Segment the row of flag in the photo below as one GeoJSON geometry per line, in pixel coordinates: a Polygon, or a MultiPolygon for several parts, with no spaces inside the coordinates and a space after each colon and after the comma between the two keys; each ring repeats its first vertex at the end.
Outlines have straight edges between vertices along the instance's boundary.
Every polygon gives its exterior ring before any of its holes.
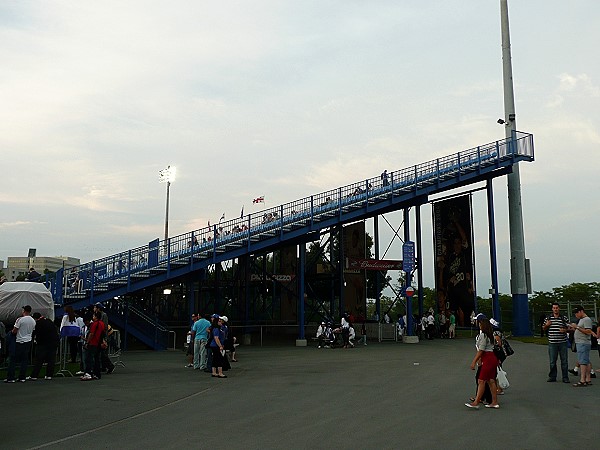
{"type": "MultiPolygon", "coordinates": [[[[265,201],[265,199],[264,195],[253,199],[253,204],[262,203],[266,202],[265,201]]],[[[224,220],[225,220],[225,214],[224,212],[219,220],[219,224],[220,223],[224,220]]],[[[243,205],[241,209],[240,217],[241,219],[244,215],[244,207],[243,205]]],[[[208,227],[210,227],[211,226],[210,219],[208,222],[208,227]]]]}

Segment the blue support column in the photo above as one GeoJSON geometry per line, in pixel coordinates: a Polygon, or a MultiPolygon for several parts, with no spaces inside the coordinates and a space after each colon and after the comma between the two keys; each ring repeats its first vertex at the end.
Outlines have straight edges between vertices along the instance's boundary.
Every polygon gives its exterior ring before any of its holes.
{"type": "MultiPolygon", "coordinates": [[[[380,271],[376,271],[376,277],[375,282],[376,296],[375,300],[376,314],[379,319],[381,318],[380,309],[380,283],[381,275],[380,271]]],[[[375,259],[378,260],[380,259],[379,243],[378,214],[374,218],[374,233],[375,259]]]]}
{"type": "Polygon", "coordinates": [[[422,245],[421,214],[420,209],[421,205],[417,205],[415,208],[416,226],[416,234],[417,256],[416,260],[417,276],[417,281],[419,309],[419,313],[422,317],[424,306],[423,308],[424,300],[423,289],[422,268],[422,245]]]}
{"type": "Polygon", "coordinates": [[[305,272],[306,250],[306,244],[301,242],[299,252],[299,278],[298,295],[299,311],[298,318],[299,316],[298,324],[299,328],[298,333],[299,339],[305,339],[305,272]]]}
{"type": "Polygon", "coordinates": [[[339,311],[341,317],[346,312],[345,303],[345,286],[344,265],[343,236],[343,227],[341,224],[338,228],[338,237],[339,241],[338,252],[338,265],[340,281],[339,284],[340,293],[339,298],[339,311]]]}
{"type": "Polygon", "coordinates": [[[501,320],[501,314],[499,302],[498,289],[497,260],[496,246],[495,229],[494,204],[493,193],[493,188],[492,179],[488,180],[486,185],[487,199],[488,223],[490,254],[490,259],[492,290],[492,309],[494,318],[500,322],[501,320]]]}
{"type": "MultiPolygon", "coordinates": [[[[407,309],[406,313],[407,317],[407,335],[412,337],[414,328],[413,321],[412,302],[412,298],[406,296],[406,303],[407,309]]],[[[404,239],[405,243],[410,240],[409,212],[408,208],[404,208],[403,213],[404,239]]],[[[406,277],[405,284],[405,288],[411,285],[412,276],[409,272],[405,272],[406,277]]]]}
{"type": "Polygon", "coordinates": [[[187,293],[188,305],[189,312],[188,316],[191,317],[191,313],[192,314],[200,311],[196,311],[195,302],[194,286],[194,282],[191,280],[187,280],[186,283],[186,289],[187,293]]]}

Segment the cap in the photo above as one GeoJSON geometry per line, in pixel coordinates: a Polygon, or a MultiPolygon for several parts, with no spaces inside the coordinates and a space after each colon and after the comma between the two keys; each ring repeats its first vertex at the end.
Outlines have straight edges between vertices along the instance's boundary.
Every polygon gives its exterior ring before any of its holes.
{"type": "Polygon", "coordinates": [[[480,313],[476,315],[475,320],[479,320],[488,318],[482,313],[480,313]]]}
{"type": "Polygon", "coordinates": [[[493,327],[498,328],[499,328],[499,322],[492,318],[491,320],[490,318],[490,323],[493,327]]]}
{"type": "Polygon", "coordinates": [[[228,322],[228,317],[226,316],[220,316],[220,319],[224,321],[224,322],[228,322]]]}
{"type": "Polygon", "coordinates": [[[321,325],[325,325],[326,324],[323,320],[323,322],[321,322],[321,325]]]}
{"type": "Polygon", "coordinates": [[[221,317],[219,315],[215,313],[216,314],[212,314],[211,317],[212,318],[217,318],[217,319],[221,317]]]}
{"type": "Polygon", "coordinates": [[[583,306],[579,305],[573,308],[572,313],[575,314],[581,311],[585,311],[584,310],[583,306]]]}
{"type": "Polygon", "coordinates": [[[99,302],[94,305],[94,306],[100,309],[103,309],[104,307],[105,306],[101,303],[99,302]]]}

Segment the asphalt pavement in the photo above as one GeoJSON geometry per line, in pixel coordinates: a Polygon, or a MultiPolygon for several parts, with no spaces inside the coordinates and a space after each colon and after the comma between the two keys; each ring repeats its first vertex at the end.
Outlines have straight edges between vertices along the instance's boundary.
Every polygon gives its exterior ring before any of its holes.
{"type": "MultiPolygon", "coordinates": [[[[422,449],[442,448],[447,449],[559,449],[568,446],[595,447],[600,381],[589,387],[575,388],[569,384],[546,382],[548,369],[547,346],[510,341],[516,353],[507,359],[505,366],[511,385],[499,399],[500,409],[470,410],[463,405],[475,391],[474,373],[468,368],[475,351],[473,338],[434,340],[412,344],[372,342],[354,349],[319,349],[315,347],[275,346],[271,347],[243,346],[238,347],[238,359],[226,379],[218,379],[199,371],[185,368],[185,354],[180,351],[151,352],[143,351],[127,352],[122,356],[125,366],[97,381],[83,382],[77,377],[56,377],[52,380],[10,384],[0,383],[0,397],[4,406],[0,424],[2,449],[44,448],[128,449],[145,448],[315,449],[327,448],[422,449]]],[[[599,367],[598,354],[594,351],[591,361],[599,367]]],[[[570,368],[575,363],[575,354],[570,352],[570,368]]]]}

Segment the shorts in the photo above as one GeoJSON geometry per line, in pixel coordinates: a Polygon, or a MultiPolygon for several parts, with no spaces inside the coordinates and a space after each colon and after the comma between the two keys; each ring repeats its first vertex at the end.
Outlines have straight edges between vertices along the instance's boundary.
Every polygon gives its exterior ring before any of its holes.
{"type": "Polygon", "coordinates": [[[577,355],[578,361],[580,365],[589,365],[590,363],[590,357],[591,343],[576,343],[577,355]]]}

